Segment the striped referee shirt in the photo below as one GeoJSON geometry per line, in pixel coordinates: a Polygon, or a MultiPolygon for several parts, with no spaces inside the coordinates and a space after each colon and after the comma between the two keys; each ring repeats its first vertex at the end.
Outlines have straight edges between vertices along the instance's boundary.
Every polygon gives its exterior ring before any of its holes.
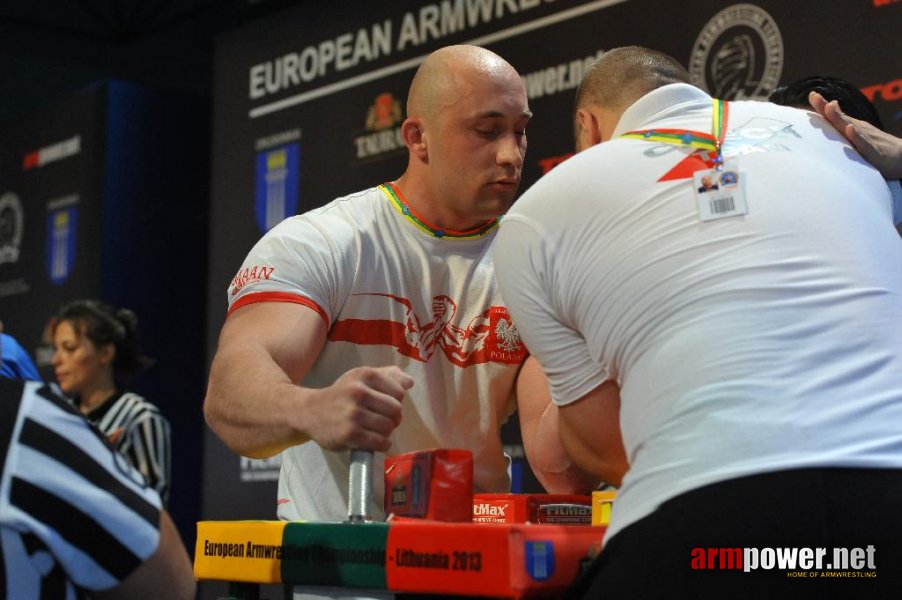
{"type": "Polygon", "coordinates": [[[22,600],[45,598],[73,599],[85,597],[86,593],[112,588],[128,576],[155,551],[159,543],[160,497],[94,427],[87,423],[71,404],[53,395],[43,383],[0,379],[0,534],[0,590],[6,598],[22,600]]]}
{"type": "Polygon", "coordinates": [[[86,414],[86,418],[108,437],[118,430],[122,430],[113,446],[126,457],[130,464],[144,476],[150,486],[157,490],[165,503],[168,499],[171,477],[171,442],[170,425],[157,407],[139,395],[131,392],[121,393],[117,396],[103,403],[100,407],[86,414]]]}

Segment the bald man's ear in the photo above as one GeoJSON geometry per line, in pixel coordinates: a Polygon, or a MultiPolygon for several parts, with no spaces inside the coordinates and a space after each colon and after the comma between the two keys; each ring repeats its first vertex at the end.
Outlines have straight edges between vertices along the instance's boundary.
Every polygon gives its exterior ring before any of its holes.
{"type": "Polygon", "coordinates": [[[425,162],[428,158],[427,144],[422,122],[419,118],[408,118],[402,123],[401,130],[402,138],[412,155],[416,156],[425,162]]]}
{"type": "Polygon", "coordinates": [[[579,108],[576,115],[577,127],[577,150],[581,151],[604,141],[602,134],[602,126],[600,117],[593,110],[585,108],[579,108]]]}

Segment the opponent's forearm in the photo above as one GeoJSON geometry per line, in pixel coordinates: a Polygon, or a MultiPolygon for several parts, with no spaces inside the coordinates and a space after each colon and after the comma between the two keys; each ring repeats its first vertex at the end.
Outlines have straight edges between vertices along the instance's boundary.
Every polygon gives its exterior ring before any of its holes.
{"type": "Polygon", "coordinates": [[[205,418],[211,429],[234,451],[247,457],[262,458],[274,455],[286,448],[302,443],[310,439],[302,428],[305,401],[318,391],[296,385],[262,347],[247,343],[221,347],[214,358],[204,405],[205,418]]]}
{"type": "Polygon", "coordinates": [[[568,455],[579,468],[606,483],[619,487],[629,466],[621,438],[618,430],[616,435],[608,435],[600,429],[597,443],[591,444],[587,443],[585,435],[566,420],[562,420],[560,430],[564,447],[568,455]]]}
{"type": "Polygon", "coordinates": [[[569,457],[561,440],[557,407],[550,402],[541,417],[528,432],[524,432],[524,445],[529,463],[536,477],[548,493],[579,494],[587,493],[599,484],[598,478],[580,469],[569,457]]]}

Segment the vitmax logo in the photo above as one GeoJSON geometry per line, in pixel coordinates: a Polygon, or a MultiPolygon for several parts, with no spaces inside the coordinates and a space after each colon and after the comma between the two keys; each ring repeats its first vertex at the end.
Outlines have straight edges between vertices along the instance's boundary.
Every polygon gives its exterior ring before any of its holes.
{"type": "Polygon", "coordinates": [[[505,517],[505,513],[507,506],[502,505],[498,506],[487,503],[474,504],[474,516],[482,516],[505,517]]]}

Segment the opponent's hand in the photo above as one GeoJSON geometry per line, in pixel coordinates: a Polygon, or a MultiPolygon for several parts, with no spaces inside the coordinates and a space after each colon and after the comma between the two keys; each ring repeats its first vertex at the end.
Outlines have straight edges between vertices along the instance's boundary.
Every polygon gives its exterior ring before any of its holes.
{"type": "Polygon", "coordinates": [[[836,129],[846,137],[864,158],[876,168],[887,179],[895,179],[902,178],[902,139],[893,136],[864,121],[850,117],[842,112],[837,101],[827,102],[825,98],[817,92],[813,91],[809,93],[809,102],[813,109],[828,120],[836,129]]]}
{"type": "Polygon", "coordinates": [[[313,426],[308,433],[312,439],[325,449],[336,451],[350,449],[359,449],[385,452],[391,447],[389,436],[400,423],[402,415],[402,400],[407,390],[413,386],[414,379],[395,366],[378,368],[360,367],[349,370],[332,385],[318,392],[307,406],[311,412],[313,426]]]}

